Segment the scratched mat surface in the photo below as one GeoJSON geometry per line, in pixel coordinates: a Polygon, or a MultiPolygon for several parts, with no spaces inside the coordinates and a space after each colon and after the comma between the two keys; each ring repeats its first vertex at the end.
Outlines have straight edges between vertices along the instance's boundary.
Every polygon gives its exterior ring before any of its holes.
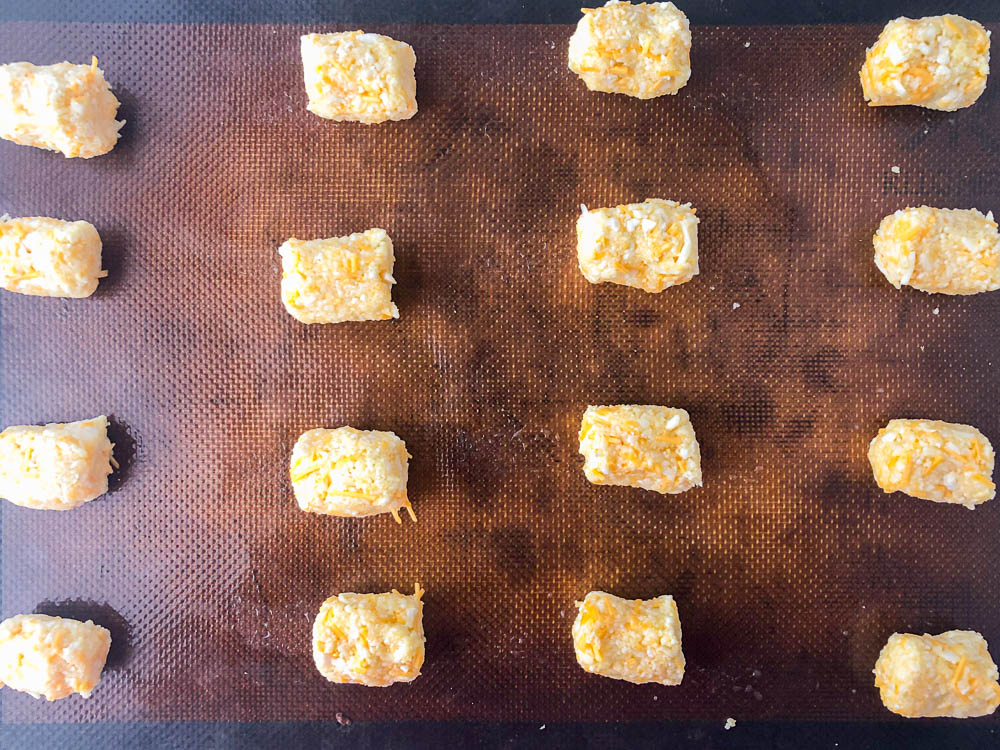
{"type": "Polygon", "coordinates": [[[325,121],[306,112],[298,49],[299,26],[114,26],[10,24],[0,29],[3,57],[43,63],[99,57],[129,122],[114,153],[87,162],[0,142],[0,212],[91,220],[103,235],[109,276],[88,301],[0,295],[0,416],[4,425],[112,415],[120,469],[107,497],[66,514],[2,508],[2,615],[38,611],[95,619],[113,630],[108,671],[92,698],[48,704],[2,690],[4,722],[139,720],[456,719],[603,720],[693,718],[896,720],[881,708],[870,670],[892,631],[980,630],[1000,657],[1000,500],[972,511],[879,492],[864,456],[868,441],[890,417],[917,416],[971,423],[999,442],[998,378],[1000,293],[956,299],[891,289],[872,263],[871,236],[883,215],[910,204],[1000,210],[1000,84],[994,82],[974,109],[952,114],[864,107],[856,71],[878,27],[695,28],[692,81],[679,95],[646,102],[589,92],[564,64],[569,27],[374,27],[414,45],[420,113],[410,121],[370,127],[325,121]],[[412,452],[409,488],[418,523],[330,518],[299,512],[292,498],[286,463],[296,437],[310,427],[343,425],[396,431],[412,452]],[[700,215],[701,276],[658,295],[585,281],[575,265],[575,221],[581,204],[604,206],[648,197],[690,200],[700,215]],[[416,580],[425,587],[426,664],[418,681],[381,690],[328,684],[311,664],[311,623],[323,599],[337,591],[408,590],[416,580]],[[277,246],[285,239],[336,235],[384,226],[396,242],[399,321],[303,327],[280,304],[277,246]],[[689,409],[703,450],[704,487],[675,496],[587,484],[575,437],[586,404],[660,403],[689,409]],[[681,687],[637,686],[586,674],[576,665],[569,633],[577,599],[593,588],[642,599],[671,592],[679,603],[688,668],[681,687]]]}

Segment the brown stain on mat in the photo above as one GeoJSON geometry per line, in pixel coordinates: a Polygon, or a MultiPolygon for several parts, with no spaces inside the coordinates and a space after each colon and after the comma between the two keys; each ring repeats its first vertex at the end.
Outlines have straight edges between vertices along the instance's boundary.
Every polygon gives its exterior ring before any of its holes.
{"type": "Polygon", "coordinates": [[[4,425],[112,415],[125,462],[107,498],[62,515],[3,507],[3,615],[32,611],[39,602],[95,602],[127,627],[127,647],[91,699],[45,704],[7,690],[0,693],[4,722],[151,720],[483,720],[816,719],[885,720],[869,670],[891,631],[968,627],[998,638],[998,504],[970,511],[882,493],[871,480],[867,442],[893,416],[925,416],[970,423],[1000,442],[995,336],[1000,297],[938,298],[890,288],[872,264],[871,236],[884,214],[919,203],[997,210],[1000,89],[992,85],[974,108],[954,114],[864,107],[856,71],[877,27],[695,28],[692,82],[676,96],[647,102],[589,92],[565,65],[566,27],[384,27],[416,48],[419,112],[411,121],[374,126],[323,121],[304,110],[297,27],[7,24],[0,31],[5,56],[41,63],[98,56],[129,120],[116,151],[86,162],[0,142],[2,211],[92,220],[104,237],[109,277],[91,300],[61,301],[0,294],[0,414],[4,425]],[[289,452],[302,430],[343,425],[396,431],[411,451],[409,494],[419,520],[327,518],[297,510],[286,473],[289,452]],[[374,226],[388,229],[396,249],[398,321],[304,327],[280,306],[277,246],[286,239],[331,236],[374,226]],[[425,586],[426,664],[418,681],[381,690],[328,684],[313,669],[311,624],[323,599],[342,591],[412,590],[414,580],[425,586]],[[577,268],[574,225],[580,209],[651,198],[690,200],[698,210],[701,276],[658,295],[585,281],[577,268]],[[705,486],[674,497],[586,482],[576,439],[587,404],[659,403],[688,409],[701,443],[705,486]],[[575,664],[570,635],[576,601],[595,588],[634,598],[673,593],[680,609],[688,668],[682,687],[635,686],[586,674],[575,664]]]}

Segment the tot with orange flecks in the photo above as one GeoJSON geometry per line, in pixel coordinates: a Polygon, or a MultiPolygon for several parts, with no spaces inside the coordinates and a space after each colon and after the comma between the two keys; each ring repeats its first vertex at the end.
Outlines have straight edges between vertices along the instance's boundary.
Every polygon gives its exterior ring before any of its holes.
{"type": "Polygon", "coordinates": [[[621,205],[611,208],[589,209],[583,205],[577,223],[577,250],[579,266],[586,279],[592,283],[610,282],[641,289],[650,293],[658,293],[669,287],[686,283],[699,273],[697,226],[699,222],[691,205],[660,199],[647,199],[644,203],[621,205]]]}
{"type": "Polygon", "coordinates": [[[90,158],[110,152],[119,140],[119,130],[125,123],[116,119],[119,102],[110,89],[96,58],[92,56],[91,65],[79,65],[66,62],[42,66],[21,62],[0,65],[0,138],[24,145],[61,152],[67,158],[90,158]]]}
{"type": "Polygon", "coordinates": [[[873,671],[883,704],[892,712],[909,718],[928,717],[968,718],[992,714],[1000,703],[1000,687],[997,667],[989,653],[987,641],[977,631],[951,630],[936,636],[894,633],[881,651],[873,671]]]}
{"type": "Polygon", "coordinates": [[[884,28],[875,44],[867,52],[860,76],[864,98],[872,106],[914,105],[936,110],[951,111],[971,106],[984,92],[989,71],[990,34],[980,23],[952,14],[914,19],[901,17],[889,22],[884,28]]]}
{"type": "Polygon", "coordinates": [[[13,616],[0,623],[0,686],[5,685],[38,698],[45,697],[49,702],[77,694],[87,699],[99,682],[111,644],[110,631],[90,621],[83,622],[72,619],[37,614],[13,616]]]}
{"type": "Polygon", "coordinates": [[[974,209],[944,209],[922,206],[897,211],[883,219],[873,239],[875,264],[890,283],[897,288],[907,285],[924,292],[957,295],[967,295],[1000,289],[1000,233],[991,211],[985,215],[974,209]]]}
{"type": "Polygon", "coordinates": [[[577,602],[579,611],[572,627],[573,642],[578,663],[587,672],[635,683],[653,682],[668,685],[679,685],[683,678],[685,663],[681,643],[681,627],[676,603],[672,596],[667,595],[647,600],[628,600],[600,591],[590,591],[582,602],[577,602]]]}
{"type": "Polygon", "coordinates": [[[415,53],[410,45],[383,35],[359,31],[325,34],[308,34],[301,37],[301,54],[309,111],[321,117],[338,121],[355,121],[369,124],[408,119],[417,113],[415,70],[415,53]]]}
{"type": "Polygon", "coordinates": [[[398,309],[391,299],[391,289],[395,281],[392,274],[395,261],[392,242],[385,230],[376,228],[342,237],[308,240],[289,239],[278,249],[282,262],[281,297],[286,310],[297,320],[306,324],[385,320],[399,317],[398,309]]]}
{"type": "Polygon", "coordinates": [[[92,419],[68,423],[53,423],[42,426],[32,425],[9,426],[0,433],[0,497],[22,507],[47,510],[70,510],[93,500],[106,493],[114,459],[112,453],[114,447],[107,435],[108,419],[102,415],[92,419]]]}
{"type": "Polygon", "coordinates": [[[27,217],[15,219],[0,216],[0,288],[27,295],[73,298],[89,297],[96,290],[100,279],[108,274],[101,269],[102,241],[95,227],[86,221],[65,221],[44,217],[27,217]]]}
{"type": "Polygon", "coordinates": [[[989,440],[975,427],[933,420],[893,419],[871,440],[868,456],[876,482],[886,493],[900,491],[910,496],[938,502],[960,504],[970,509],[993,498],[997,490],[992,478],[994,466],[994,450],[989,440]]]}
{"type": "Polygon", "coordinates": [[[588,480],[595,484],[637,487],[667,494],[676,494],[702,484],[700,449],[689,415],[685,410],[653,405],[620,405],[616,406],[591,406],[584,412],[579,437],[581,454],[585,457],[584,471],[588,480]]]}
{"type": "Polygon", "coordinates": [[[407,495],[408,463],[409,455],[403,440],[389,431],[363,431],[346,426],[334,429],[318,428],[309,430],[300,436],[293,449],[290,465],[290,478],[298,505],[304,511],[344,517],[363,517],[389,512],[400,523],[399,510],[405,508],[412,519],[416,519],[407,495]]]}
{"type": "Polygon", "coordinates": [[[425,639],[422,622],[423,606],[423,592],[418,582],[413,595],[404,595],[395,590],[387,593],[371,594],[343,593],[331,597],[323,603],[315,620],[313,630],[313,656],[318,671],[331,682],[383,687],[399,682],[410,682],[419,676],[424,659],[425,639]]]}
{"type": "Polygon", "coordinates": [[[602,7],[582,9],[583,14],[570,40],[568,54],[569,68],[582,79],[589,90],[608,93],[618,93],[642,99],[648,99],[677,93],[687,82],[691,74],[690,56],[691,34],[687,17],[671,2],[640,3],[636,4],[612,0],[602,7]]]}

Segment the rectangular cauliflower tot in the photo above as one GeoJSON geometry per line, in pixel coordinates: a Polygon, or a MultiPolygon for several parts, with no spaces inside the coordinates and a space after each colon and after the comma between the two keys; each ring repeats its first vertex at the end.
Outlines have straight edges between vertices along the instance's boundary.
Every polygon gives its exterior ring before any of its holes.
{"type": "Polygon", "coordinates": [[[0,65],[0,137],[16,143],[60,152],[67,157],[91,158],[112,151],[119,137],[119,130],[126,123],[115,120],[119,103],[107,84],[102,70],[97,67],[97,59],[93,57],[90,65],[77,65],[66,62],[44,66],[23,62],[0,65]]]}
{"type": "Polygon", "coordinates": [[[399,682],[410,682],[419,676],[424,657],[425,640],[422,623],[422,591],[419,584],[415,584],[415,593],[409,597],[394,590],[390,593],[372,594],[344,593],[328,598],[321,607],[313,626],[313,654],[317,669],[328,681],[339,683],[350,683],[376,687],[383,687],[399,682]]]}
{"type": "Polygon", "coordinates": [[[989,33],[977,22],[950,14],[916,19],[901,17],[889,22],[884,28],[874,46],[868,49],[860,75],[864,98],[872,106],[915,105],[935,110],[952,111],[973,105],[984,91],[989,70],[989,33]]]}
{"type": "Polygon", "coordinates": [[[101,268],[102,241],[95,227],[86,221],[64,221],[43,217],[29,217],[14,219],[5,216],[0,219],[0,288],[27,295],[81,298],[90,296],[97,288],[99,279],[108,275],[101,268]]]}
{"type": "Polygon", "coordinates": [[[627,600],[601,591],[590,591],[583,602],[577,602],[579,611],[571,630],[578,664],[587,672],[639,684],[653,682],[668,685],[679,685],[683,678],[685,663],[681,645],[681,626],[676,604],[672,596],[667,595],[648,600],[627,600]]]}
{"type": "Polygon", "coordinates": [[[699,445],[688,414],[685,410],[653,405],[621,405],[617,406],[589,406],[583,416],[579,437],[581,454],[585,457],[584,471],[588,480],[594,484],[637,487],[667,494],[676,494],[702,484],[699,445]]]}
{"type": "Polygon", "coordinates": [[[300,37],[305,86],[309,100],[307,110],[319,116],[337,121],[355,121],[368,124],[409,119],[417,112],[414,50],[410,45],[387,36],[359,31],[325,34],[308,34],[300,37]]]}
{"type": "Polygon", "coordinates": [[[394,255],[392,242],[385,230],[375,228],[348,236],[304,241],[290,238],[279,249],[283,271],[281,287],[283,305],[292,316],[303,323],[334,323],[352,321],[386,320],[399,317],[398,309],[391,299],[391,288],[395,281],[393,277],[394,255]]]}
{"type": "Polygon", "coordinates": [[[71,510],[108,492],[108,477],[112,472],[112,445],[107,436],[107,418],[102,415],[89,420],[67,423],[54,423],[43,426],[11,426],[0,432],[0,497],[20,506],[36,509],[71,510]]]}
{"type": "Polygon", "coordinates": [[[882,650],[875,665],[875,686],[879,688],[882,702],[892,712],[909,718],[928,717],[966,718],[992,714],[1000,703],[1000,687],[997,667],[989,654],[987,641],[977,631],[951,630],[937,636],[893,633],[882,650]]]}
{"type": "Polygon", "coordinates": [[[611,282],[641,289],[650,293],[658,293],[669,287],[687,282],[699,273],[696,210],[689,205],[660,199],[647,199],[644,203],[589,210],[584,205],[577,223],[577,250],[580,269],[590,283],[611,282]]]}
{"type": "Polygon", "coordinates": [[[965,295],[1000,289],[1000,234],[992,213],[984,215],[977,210],[944,209],[922,206],[897,211],[883,219],[873,239],[876,265],[890,283],[898,289],[904,284],[929,293],[965,295]]]}
{"type": "Polygon", "coordinates": [[[677,93],[687,82],[691,74],[690,59],[691,36],[687,17],[672,2],[662,2],[633,4],[612,0],[602,7],[582,9],[583,14],[570,40],[568,56],[570,70],[580,76],[590,91],[623,94],[642,99],[677,93]]]}
{"type": "Polygon", "coordinates": [[[390,431],[360,431],[351,427],[342,427],[334,429],[316,428],[303,433],[294,446],[291,458],[290,477],[298,505],[304,511],[344,517],[361,517],[389,513],[400,524],[399,509],[405,508],[414,521],[415,516],[407,496],[408,462],[409,456],[404,441],[390,431]]]}
{"type": "Polygon", "coordinates": [[[110,632],[92,621],[82,622],[75,620],[38,614],[13,616],[0,623],[0,688],[4,685],[37,698],[45,697],[49,702],[64,698],[76,693],[87,699],[99,681],[111,644],[110,632]]]}
{"type": "Polygon", "coordinates": [[[995,497],[995,485],[992,480],[994,464],[994,450],[988,439],[975,427],[932,420],[892,419],[870,443],[868,455],[876,482],[886,493],[900,491],[910,496],[939,502],[960,504],[970,509],[995,497]]]}

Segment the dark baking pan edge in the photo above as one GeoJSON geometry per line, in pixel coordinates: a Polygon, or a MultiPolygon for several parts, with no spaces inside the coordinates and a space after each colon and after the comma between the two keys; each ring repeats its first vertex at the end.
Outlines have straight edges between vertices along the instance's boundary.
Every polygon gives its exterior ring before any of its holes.
{"type": "Polygon", "coordinates": [[[170,748],[272,748],[280,745],[328,749],[385,750],[392,748],[443,748],[546,747],[603,748],[688,747],[709,750],[725,748],[789,750],[838,748],[854,750],[900,748],[911,750],[959,750],[998,747],[998,729],[971,721],[907,721],[890,719],[883,723],[837,722],[740,722],[731,730],[725,730],[723,720],[694,722],[576,723],[542,724],[535,722],[358,722],[342,716],[338,722],[175,722],[11,725],[0,727],[0,743],[3,747],[58,746],[117,748],[147,747],[170,748]]]}
{"type": "MultiPolygon", "coordinates": [[[[602,5],[603,1],[559,0],[495,0],[475,2],[464,0],[292,0],[276,3],[260,0],[91,0],[38,0],[30,3],[2,0],[0,4],[0,21],[55,21],[175,23],[436,23],[495,23],[568,24],[577,21],[581,5],[602,5]]],[[[783,0],[743,0],[737,3],[720,0],[680,0],[678,4],[694,24],[740,25],[761,24],[878,23],[901,15],[918,16],[947,12],[958,13],[985,22],[1000,21],[1000,4],[993,0],[956,0],[943,4],[938,0],[903,0],[886,4],[867,0],[800,0],[794,3],[783,0]]]]}

